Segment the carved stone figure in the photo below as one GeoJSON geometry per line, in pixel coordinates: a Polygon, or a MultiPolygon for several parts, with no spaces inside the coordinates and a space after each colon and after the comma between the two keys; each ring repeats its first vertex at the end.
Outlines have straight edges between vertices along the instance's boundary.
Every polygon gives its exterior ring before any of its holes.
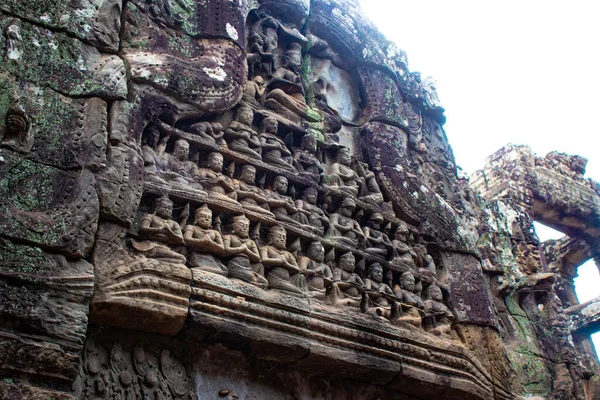
{"type": "Polygon", "coordinates": [[[255,186],[256,168],[251,165],[247,164],[242,166],[240,179],[237,183],[237,189],[236,189],[238,201],[246,210],[263,214],[273,218],[275,217],[270,211],[267,199],[262,190],[255,186]]]}
{"type": "Polygon", "coordinates": [[[287,148],[284,142],[277,137],[278,121],[272,117],[267,117],[263,119],[261,126],[261,131],[259,135],[262,149],[262,157],[264,161],[278,167],[293,171],[294,169],[291,163],[291,153],[287,148]]]}
{"type": "Polygon", "coordinates": [[[226,147],[226,143],[223,138],[224,136],[223,126],[219,123],[215,122],[202,121],[192,124],[189,129],[191,132],[208,141],[222,146],[226,147]]]}
{"type": "Polygon", "coordinates": [[[393,258],[391,263],[404,273],[407,270],[416,271],[416,264],[415,262],[416,254],[410,245],[407,244],[408,239],[407,237],[409,233],[408,228],[406,224],[401,224],[396,228],[394,240],[392,240],[393,252],[393,258]]]}
{"type": "Polygon", "coordinates": [[[426,290],[426,299],[424,302],[424,307],[425,315],[423,319],[423,327],[427,330],[438,336],[444,336],[449,337],[452,331],[451,324],[454,319],[454,316],[448,307],[443,302],[443,295],[441,289],[433,282],[426,290]]]}
{"type": "Polygon", "coordinates": [[[298,212],[295,216],[298,222],[303,225],[308,226],[317,233],[322,235],[325,227],[329,226],[329,219],[323,210],[317,205],[318,195],[318,189],[311,187],[305,189],[302,199],[296,200],[295,204],[297,208],[298,212]]]}
{"type": "Polygon", "coordinates": [[[281,65],[273,75],[273,78],[268,85],[270,90],[265,99],[265,106],[281,115],[284,118],[300,126],[304,123],[309,126],[322,121],[321,115],[306,104],[304,96],[304,90],[300,78],[300,74],[302,67],[302,45],[296,42],[292,42],[288,46],[284,53],[281,65]]]}
{"type": "Polygon", "coordinates": [[[148,257],[155,258],[168,262],[179,263],[185,263],[185,256],[171,249],[169,245],[180,246],[185,244],[183,234],[180,225],[172,219],[173,202],[167,196],[161,196],[155,202],[155,210],[153,214],[145,214],[140,221],[139,233],[141,237],[148,239],[141,242],[132,240],[132,244],[135,249],[148,257]]]}
{"type": "Polygon", "coordinates": [[[242,100],[243,103],[254,109],[259,109],[261,106],[262,98],[264,94],[266,89],[266,85],[262,76],[256,76],[248,80],[244,88],[244,94],[242,100]]]}
{"type": "Polygon", "coordinates": [[[207,158],[206,168],[199,168],[198,173],[198,180],[211,196],[213,196],[226,203],[238,205],[237,201],[237,194],[235,190],[235,185],[232,179],[222,173],[223,167],[223,155],[218,152],[210,152],[207,158]]]}
{"type": "Polygon", "coordinates": [[[243,105],[237,109],[236,118],[224,132],[224,136],[227,141],[229,149],[249,156],[257,159],[261,159],[261,143],[257,133],[252,127],[254,116],[253,110],[249,106],[243,105]]]}
{"type": "Polygon", "coordinates": [[[190,147],[188,142],[184,139],[178,139],[175,142],[172,154],[165,152],[162,156],[161,162],[164,167],[164,171],[161,171],[160,175],[164,180],[176,182],[181,185],[189,185],[197,189],[201,189],[201,185],[195,181],[198,175],[198,169],[196,164],[189,160],[189,151],[190,147]]]}
{"type": "Polygon", "coordinates": [[[332,288],[331,301],[333,305],[345,306],[360,307],[362,299],[362,293],[365,289],[365,284],[361,278],[354,272],[355,268],[355,256],[350,252],[346,252],[340,258],[337,266],[333,271],[333,284],[332,288]]]}
{"type": "Polygon", "coordinates": [[[279,26],[277,22],[274,18],[269,17],[263,19],[254,25],[251,29],[248,38],[248,44],[249,50],[247,54],[247,58],[249,67],[249,78],[261,74],[269,78],[273,75],[275,58],[274,53],[278,47],[278,39],[277,30],[279,26]]]}
{"type": "Polygon", "coordinates": [[[283,55],[283,61],[281,67],[276,70],[270,85],[271,88],[279,88],[284,90],[288,94],[292,94],[296,92],[303,93],[303,89],[300,79],[302,64],[302,45],[296,42],[292,42],[288,46],[283,55]]]}
{"type": "Polygon", "coordinates": [[[224,256],[230,258],[227,264],[229,277],[237,278],[255,285],[266,290],[268,283],[264,276],[264,266],[260,263],[261,259],[260,253],[257,245],[249,236],[249,230],[250,222],[244,215],[234,217],[233,224],[233,233],[224,236],[224,256]]]}
{"type": "Polygon", "coordinates": [[[154,124],[147,127],[142,136],[142,155],[144,162],[144,180],[161,184],[168,184],[165,180],[158,176],[158,171],[162,168],[160,164],[161,160],[156,153],[160,137],[160,131],[154,124]]]}
{"type": "Polygon", "coordinates": [[[437,108],[441,106],[437,92],[437,81],[432,77],[428,77],[423,80],[422,84],[424,89],[425,96],[425,100],[427,104],[430,108],[437,108]]]}
{"type": "Polygon", "coordinates": [[[304,277],[301,273],[296,260],[292,254],[286,250],[287,231],[281,225],[276,225],[270,228],[269,240],[269,244],[261,248],[261,259],[266,271],[266,276],[270,289],[276,289],[297,294],[301,294],[306,288],[306,282],[304,277]]]}
{"type": "Polygon", "coordinates": [[[420,329],[421,325],[422,316],[421,314],[424,306],[421,297],[416,292],[415,278],[412,272],[408,271],[401,274],[400,279],[400,285],[396,285],[394,288],[394,292],[396,297],[401,304],[401,314],[397,321],[400,322],[409,324],[420,329]]]}
{"type": "Polygon", "coordinates": [[[383,216],[379,213],[373,213],[369,219],[369,226],[364,228],[365,246],[365,251],[372,254],[383,258],[387,257],[388,252],[392,247],[392,243],[386,234],[381,231],[381,225],[384,220],[383,216]]]}
{"type": "Polygon", "coordinates": [[[385,283],[383,283],[383,269],[380,263],[373,263],[368,270],[368,277],[364,281],[365,285],[366,301],[364,304],[364,309],[367,313],[389,319],[392,314],[392,307],[394,304],[394,293],[390,287],[385,283]]]}
{"type": "Polygon", "coordinates": [[[183,232],[186,245],[189,251],[188,258],[188,262],[191,267],[226,276],[228,273],[227,268],[217,259],[224,253],[224,244],[223,239],[220,233],[212,228],[212,212],[206,204],[196,210],[194,224],[187,225],[183,232]]]}
{"type": "Polygon", "coordinates": [[[330,219],[330,226],[326,236],[332,240],[351,247],[355,247],[364,241],[364,234],[358,222],[352,218],[356,205],[355,201],[350,198],[344,199],[336,213],[331,214],[330,219]]]}
{"type": "Polygon", "coordinates": [[[288,186],[288,181],[286,177],[280,175],[274,179],[272,190],[267,192],[267,202],[271,211],[275,216],[277,220],[294,224],[298,224],[297,219],[295,216],[298,211],[292,199],[287,196],[288,186]]]}
{"type": "Polygon", "coordinates": [[[318,183],[321,174],[325,169],[315,155],[318,149],[316,137],[311,134],[307,134],[302,137],[301,146],[294,151],[294,160],[296,168],[300,171],[301,175],[305,176],[318,183]]]}
{"type": "Polygon", "coordinates": [[[355,197],[358,195],[361,181],[359,176],[351,167],[352,160],[351,156],[350,149],[344,147],[339,149],[336,156],[336,161],[328,169],[328,175],[323,177],[323,185],[340,191],[345,194],[355,197]]]}
{"type": "Polygon", "coordinates": [[[358,173],[361,179],[362,187],[363,185],[361,196],[360,195],[361,200],[365,201],[377,206],[381,206],[384,200],[384,198],[380,188],[376,180],[375,174],[367,168],[369,166],[363,163],[358,163],[357,167],[358,173]]]}
{"type": "Polygon", "coordinates": [[[325,298],[326,290],[332,283],[333,275],[330,267],[324,263],[325,255],[325,250],[320,241],[314,241],[309,244],[306,255],[299,260],[299,267],[306,278],[307,285],[310,296],[321,300],[325,298]]]}
{"type": "Polygon", "coordinates": [[[32,124],[24,109],[21,106],[17,105],[9,109],[6,116],[6,126],[3,134],[0,138],[0,146],[8,147],[17,151],[24,152],[29,152],[33,144],[33,134],[32,124]]]}
{"type": "Polygon", "coordinates": [[[433,278],[437,277],[436,276],[436,266],[434,261],[431,255],[427,254],[426,253],[424,260],[424,266],[420,268],[419,269],[419,273],[420,273],[425,276],[433,278]]]}

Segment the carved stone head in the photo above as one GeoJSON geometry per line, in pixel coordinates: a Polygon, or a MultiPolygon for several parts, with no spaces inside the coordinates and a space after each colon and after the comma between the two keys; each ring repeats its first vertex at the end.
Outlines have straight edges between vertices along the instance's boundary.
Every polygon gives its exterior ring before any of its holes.
{"type": "Polygon", "coordinates": [[[204,205],[196,210],[195,217],[195,223],[202,228],[207,229],[211,228],[212,222],[212,212],[205,203],[204,205]]]}
{"type": "Polygon", "coordinates": [[[405,224],[400,224],[397,228],[395,232],[395,239],[402,242],[406,242],[407,240],[407,236],[409,232],[408,230],[408,226],[405,224]]]}
{"type": "Polygon", "coordinates": [[[233,230],[235,234],[236,235],[241,238],[247,238],[249,235],[249,227],[250,221],[244,216],[246,215],[242,215],[234,217],[233,222],[233,230]]]}
{"type": "Polygon", "coordinates": [[[411,272],[407,271],[407,272],[402,273],[400,277],[400,284],[402,289],[412,292],[414,292],[415,288],[415,278],[413,274],[411,272]]]}
{"type": "Polygon", "coordinates": [[[189,154],[189,143],[184,139],[178,139],[175,143],[173,153],[173,155],[177,160],[184,161],[188,160],[189,154]]]}
{"type": "Polygon", "coordinates": [[[316,153],[317,149],[317,142],[316,137],[311,134],[307,134],[302,137],[301,144],[301,149],[302,149],[312,154],[316,153]]]}
{"type": "Polygon", "coordinates": [[[381,283],[383,279],[383,269],[380,263],[374,263],[369,267],[368,274],[370,279],[378,283],[381,283]]]}
{"type": "Polygon", "coordinates": [[[384,220],[383,215],[379,213],[374,213],[370,216],[369,221],[369,226],[373,228],[374,229],[379,230],[384,220]]]}
{"type": "Polygon", "coordinates": [[[237,121],[244,125],[251,126],[254,118],[254,114],[253,110],[249,106],[243,105],[238,109],[237,114],[237,121]]]}
{"type": "Polygon", "coordinates": [[[287,233],[284,227],[280,225],[274,225],[270,230],[269,240],[271,244],[275,247],[280,250],[285,249],[286,245],[287,233]]]}
{"type": "Polygon", "coordinates": [[[307,201],[310,204],[316,204],[318,197],[318,191],[315,187],[310,187],[306,189],[305,190],[303,194],[303,200],[307,201]]]}
{"type": "Polygon", "coordinates": [[[312,242],[311,242],[307,251],[307,256],[311,259],[317,262],[323,262],[325,254],[325,250],[321,242],[319,241],[314,241],[312,242]]]}
{"type": "Polygon", "coordinates": [[[167,196],[160,196],[155,202],[155,215],[162,218],[167,219],[171,219],[172,215],[173,203],[167,196]]]}
{"type": "Polygon", "coordinates": [[[273,185],[273,190],[282,195],[286,195],[288,188],[288,181],[286,177],[280,175],[275,178],[273,185]]]}
{"type": "Polygon", "coordinates": [[[246,164],[242,166],[241,175],[241,180],[245,183],[249,185],[255,185],[256,171],[255,167],[249,164],[246,164]]]}
{"type": "Polygon", "coordinates": [[[351,273],[354,272],[355,266],[355,258],[353,254],[354,253],[348,252],[341,256],[338,262],[338,267],[344,271],[351,273]]]}
{"type": "Polygon", "coordinates": [[[350,149],[343,147],[338,150],[336,157],[337,162],[341,164],[346,166],[350,166],[352,161],[350,149]]]}
{"type": "Polygon", "coordinates": [[[285,66],[293,72],[300,73],[302,64],[302,46],[298,43],[295,42],[290,44],[285,52],[284,58],[285,66]]]}
{"type": "Polygon", "coordinates": [[[278,128],[278,122],[276,118],[272,117],[267,117],[263,119],[261,128],[261,132],[268,133],[275,135],[277,134],[278,128]]]}
{"type": "Polygon", "coordinates": [[[207,165],[212,171],[217,172],[221,172],[223,168],[223,156],[221,153],[217,152],[212,152],[208,155],[207,164],[207,165]]]}
{"type": "Polygon", "coordinates": [[[433,283],[427,288],[426,295],[427,299],[433,300],[435,301],[442,302],[443,300],[443,295],[441,289],[434,283],[433,283]]]}
{"type": "Polygon", "coordinates": [[[345,198],[342,203],[340,207],[339,213],[344,216],[347,217],[351,217],[356,207],[356,204],[354,200],[350,198],[345,198]]]}

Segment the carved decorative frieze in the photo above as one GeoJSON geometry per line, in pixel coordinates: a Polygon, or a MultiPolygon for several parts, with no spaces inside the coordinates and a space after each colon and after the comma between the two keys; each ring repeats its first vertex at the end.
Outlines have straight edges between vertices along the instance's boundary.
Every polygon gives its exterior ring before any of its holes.
{"type": "MultiPolygon", "coordinates": [[[[62,398],[72,386],[75,398],[209,398],[195,389],[214,385],[206,369],[191,368],[217,347],[243,353],[245,357],[323,380],[350,380],[406,398],[450,398],[505,399],[534,395],[551,398],[570,393],[579,399],[598,376],[582,333],[598,319],[580,317],[594,305],[577,308],[567,282],[574,274],[560,253],[540,244],[532,228],[534,218],[559,228],[587,246],[586,256],[598,258],[600,188],[584,176],[585,158],[554,152],[541,159],[523,147],[509,146],[489,158],[486,167],[474,176],[471,188],[457,166],[443,128],[445,119],[434,79],[409,71],[406,53],[384,38],[361,14],[356,0],[268,1],[99,0],[83,4],[7,0],[0,5],[0,199],[0,370],[0,396],[62,398]]],[[[237,398],[233,388],[221,388],[216,396],[237,398]]]]}

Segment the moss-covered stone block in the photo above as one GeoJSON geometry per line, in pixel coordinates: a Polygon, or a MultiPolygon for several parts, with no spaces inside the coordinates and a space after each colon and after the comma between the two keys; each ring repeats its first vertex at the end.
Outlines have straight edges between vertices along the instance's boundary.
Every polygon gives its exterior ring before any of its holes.
{"type": "Polygon", "coordinates": [[[103,51],[116,53],[119,46],[119,35],[121,23],[122,0],[95,0],[91,1],[73,0],[62,1],[42,0],[5,0],[0,3],[0,10],[11,16],[28,20],[38,25],[54,30],[63,31],[71,35],[84,40],[103,51]]]}
{"type": "Polygon", "coordinates": [[[66,97],[52,90],[21,81],[14,76],[0,72],[0,148],[6,145],[3,141],[6,129],[7,114],[11,108],[17,106],[22,109],[31,126],[33,145],[31,149],[22,149],[10,146],[14,150],[27,154],[28,159],[65,169],[88,167],[92,169],[100,168],[106,160],[107,124],[107,103],[99,98],[83,98],[75,99],[66,97]]]}
{"type": "Polygon", "coordinates": [[[47,250],[59,252],[73,258],[84,257],[90,250],[94,240],[99,210],[98,197],[95,190],[95,180],[92,173],[86,170],[72,171],[65,171],[29,160],[13,151],[1,149],[0,176],[0,237],[4,237],[38,246],[47,250]]]}
{"type": "Polygon", "coordinates": [[[96,48],[63,32],[53,32],[30,23],[16,19],[0,13],[0,30],[12,32],[12,37],[4,38],[5,42],[3,46],[6,50],[2,56],[4,69],[14,75],[39,85],[49,87],[65,95],[74,96],[99,96],[109,100],[125,98],[127,91],[125,68],[122,60],[117,55],[104,55],[96,48]]]}

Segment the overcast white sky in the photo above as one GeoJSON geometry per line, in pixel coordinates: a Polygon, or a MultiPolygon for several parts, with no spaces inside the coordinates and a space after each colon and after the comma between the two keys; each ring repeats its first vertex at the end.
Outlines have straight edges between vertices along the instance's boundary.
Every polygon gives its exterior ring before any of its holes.
{"type": "MultiPolygon", "coordinates": [[[[583,156],[589,159],[586,176],[600,181],[600,47],[599,43],[600,33],[600,0],[505,0],[501,1],[461,0],[359,0],[363,11],[387,37],[407,52],[410,69],[437,79],[439,98],[446,110],[447,123],[444,127],[458,163],[469,174],[483,166],[486,157],[508,143],[527,144],[540,156],[554,150],[583,156]]],[[[579,268],[580,278],[576,279],[579,300],[583,302],[600,294],[600,276],[592,261],[579,268]]],[[[550,230],[536,229],[542,241],[560,236],[550,230]]],[[[596,347],[600,349],[600,333],[594,336],[596,347]]]]}

